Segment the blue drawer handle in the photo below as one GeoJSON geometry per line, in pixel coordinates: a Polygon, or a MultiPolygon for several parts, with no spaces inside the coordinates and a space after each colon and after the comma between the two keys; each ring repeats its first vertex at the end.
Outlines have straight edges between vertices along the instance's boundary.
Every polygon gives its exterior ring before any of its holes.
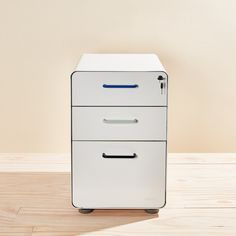
{"type": "Polygon", "coordinates": [[[103,84],[103,88],[136,88],[139,86],[136,84],[125,85],[121,85],[107,84],[103,84]]]}

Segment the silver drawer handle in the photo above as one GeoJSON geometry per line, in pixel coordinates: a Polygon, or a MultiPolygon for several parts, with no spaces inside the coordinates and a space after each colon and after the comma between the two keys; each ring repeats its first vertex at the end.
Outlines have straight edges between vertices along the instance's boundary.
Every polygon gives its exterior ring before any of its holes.
{"type": "Polygon", "coordinates": [[[104,117],[103,121],[104,123],[117,124],[123,124],[134,123],[138,123],[138,119],[105,119],[104,117]]]}

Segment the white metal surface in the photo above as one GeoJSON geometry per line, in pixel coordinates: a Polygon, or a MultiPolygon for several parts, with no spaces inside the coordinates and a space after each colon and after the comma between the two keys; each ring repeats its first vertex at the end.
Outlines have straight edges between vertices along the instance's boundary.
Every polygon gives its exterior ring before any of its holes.
{"type": "Polygon", "coordinates": [[[83,54],[78,65],[76,69],[76,71],[165,71],[165,70],[159,59],[156,54],[83,54]]]}
{"type": "Polygon", "coordinates": [[[72,107],[72,115],[73,129],[72,133],[73,137],[73,140],[166,140],[166,107],[72,107]]]}
{"type": "Polygon", "coordinates": [[[113,106],[166,106],[167,102],[167,77],[165,73],[161,72],[75,72],[72,77],[72,105],[77,106],[81,105],[86,106],[106,106],[110,105],[113,106]],[[133,88],[104,88],[103,86],[104,84],[115,85],[136,85],[139,87],[133,88]],[[157,80],[158,76],[163,76],[165,85],[165,89],[161,90],[160,85],[160,81],[157,80]]]}
{"type": "Polygon", "coordinates": [[[167,108],[168,77],[157,56],[153,54],[84,54],[81,59],[76,69],[71,75],[72,137],[72,199],[74,207],[94,209],[100,208],[105,209],[123,208],[146,209],[156,209],[164,206],[166,197],[166,180],[167,108]]]}
{"type": "Polygon", "coordinates": [[[166,142],[79,142],[75,141],[72,143],[73,149],[73,171],[74,175],[73,188],[73,203],[76,207],[83,208],[139,208],[143,209],[148,208],[161,208],[165,203],[165,162],[166,142]],[[116,155],[124,155],[132,153],[136,153],[138,157],[131,159],[113,158],[107,159],[102,157],[103,152],[116,155]]]}

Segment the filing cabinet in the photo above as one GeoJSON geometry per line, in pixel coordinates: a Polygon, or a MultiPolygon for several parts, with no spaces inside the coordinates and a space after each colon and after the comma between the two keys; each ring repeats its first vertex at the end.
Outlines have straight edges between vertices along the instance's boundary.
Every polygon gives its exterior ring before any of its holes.
{"type": "Polygon", "coordinates": [[[71,76],[71,162],[72,204],[82,213],[89,213],[96,209],[143,209],[150,213],[155,213],[166,204],[166,169],[167,147],[167,118],[168,96],[168,76],[158,57],[154,54],[84,54],[75,70],[71,76]]]}

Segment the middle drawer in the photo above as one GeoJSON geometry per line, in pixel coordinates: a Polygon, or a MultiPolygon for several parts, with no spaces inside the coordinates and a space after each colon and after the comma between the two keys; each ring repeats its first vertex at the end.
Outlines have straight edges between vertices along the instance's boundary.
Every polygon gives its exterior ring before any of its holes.
{"type": "Polygon", "coordinates": [[[72,139],[75,140],[166,140],[166,107],[72,107],[72,139]]]}

